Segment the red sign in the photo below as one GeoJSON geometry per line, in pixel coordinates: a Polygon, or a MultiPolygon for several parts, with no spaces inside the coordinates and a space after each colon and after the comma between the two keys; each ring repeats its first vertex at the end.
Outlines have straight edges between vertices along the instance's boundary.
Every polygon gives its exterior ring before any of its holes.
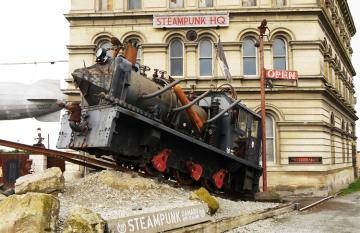
{"type": "Polygon", "coordinates": [[[174,15],[170,14],[164,15],[153,15],[153,28],[174,28],[197,27],[222,27],[229,26],[229,13],[204,14],[198,13],[199,14],[178,14],[174,15]]]}
{"type": "Polygon", "coordinates": [[[322,157],[290,157],[288,158],[289,160],[289,164],[322,164],[322,157]]]}
{"type": "Polygon", "coordinates": [[[275,79],[280,79],[297,80],[298,78],[298,72],[296,71],[278,70],[266,70],[265,76],[266,78],[275,79]]]}

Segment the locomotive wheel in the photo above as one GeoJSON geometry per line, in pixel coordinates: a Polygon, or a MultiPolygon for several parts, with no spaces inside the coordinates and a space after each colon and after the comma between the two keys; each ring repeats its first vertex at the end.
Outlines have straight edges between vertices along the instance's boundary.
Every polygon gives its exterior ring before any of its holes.
{"type": "Polygon", "coordinates": [[[158,170],[157,172],[156,170],[151,163],[144,163],[146,164],[142,164],[141,167],[141,168],[145,173],[146,174],[152,177],[160,175],[159,174],[158,170]]]}
{"type": "Polygon", "coordinates": [[[212,182],[211,180],[207,179],[202,179],[202,186],[204,186],[208,191],[212,193],[216,193],[217,189],[218,190],[212,182]]]}
{"type": "Polygon", "coordinates": [[[193,184],[194,181],[193,180],[189,175],[182,172],[178,170],[175,170],[174,168],[173,172],[173,176],[178,183],[184,185],[189,185],[193,184]]]}

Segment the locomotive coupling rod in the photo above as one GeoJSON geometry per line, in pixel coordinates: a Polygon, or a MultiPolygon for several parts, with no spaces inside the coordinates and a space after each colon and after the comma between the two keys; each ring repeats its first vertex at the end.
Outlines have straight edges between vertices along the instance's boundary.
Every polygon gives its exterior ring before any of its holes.
{"type": "Polygon", "coordinates": [[[141,96],[140,99],[148,99],[153,98],[163,93],[173,87],[179,83],[183,81],[183,79],[180,79],[176,81],[171,83],[172,84],[167,85],[163,88],[155,92],[141,96]]]}
{"type": "Polygon", "coordinates": [[[192,101],[187,104],[177,108],[172,109],[173,112],[176,112],[184,110],[190,107],[196,103],[200,100],[202,99],[212,91],[210,90],[209,90],[205,92],[192,101]]]}
{"type": "Polygon", "coordinates": [[[210,119],[203,123],[206,123],[204,124],[210,123],[216,120],[217,119],[226,112],[230,109],[232,108],[242,100],[236,100],[236,101],[223,110],[215,116],[214,117],[210,119]]]}

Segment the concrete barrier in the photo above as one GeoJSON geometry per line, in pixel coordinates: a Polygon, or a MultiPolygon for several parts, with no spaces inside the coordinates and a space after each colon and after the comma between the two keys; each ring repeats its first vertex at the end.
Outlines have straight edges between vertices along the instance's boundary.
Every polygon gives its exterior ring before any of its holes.
{"type": "Polygon", "coordinates": [[[294,210],[294,204],[283,204],[277,207],[264,210],[253,213],[219,219],[204,223],[171,230],[165,232],[178,233],[186,232],[189,233],[196,233],[217,232],[222,232],[226,231],[231,230],[240,226],[246,225],[256,221],[265,219],[290,212],[294,210]]]}

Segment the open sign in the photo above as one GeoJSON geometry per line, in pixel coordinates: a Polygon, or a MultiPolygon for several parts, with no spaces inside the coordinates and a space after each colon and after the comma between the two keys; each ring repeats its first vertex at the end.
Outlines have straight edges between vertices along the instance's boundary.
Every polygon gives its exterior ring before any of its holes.
{"type": "Polygon", "coordinates": [[[297,71],[279,70],[265,70],[265,76],[266,78],[275,79],[280,79],[297,80],[298,78],[298,73],[297,71]]]}

